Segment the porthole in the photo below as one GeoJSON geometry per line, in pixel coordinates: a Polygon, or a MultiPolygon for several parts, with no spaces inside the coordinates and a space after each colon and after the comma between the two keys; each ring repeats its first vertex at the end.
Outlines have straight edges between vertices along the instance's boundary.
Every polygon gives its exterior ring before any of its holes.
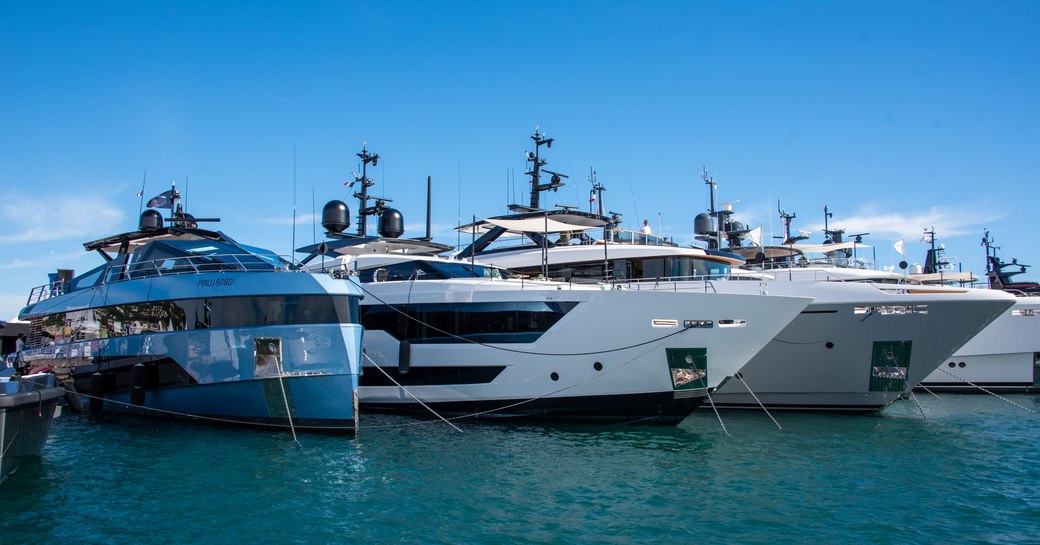
{"type": "Polygon", "coordinates": [[[951,361],[951,362],[948,363],[948,367],[953,368],[957,367],[956,366],[956,363],[951,361]]]}
{"type": "Polygon", "coordinates": [[[829,349],[831,349],[834,347],[834,343],[829,341],[825,343],[825,347],[829,349]]]}
{"type": "Polygon", "coordinates": [[[596,371],[601,371],[603,368],[603,363],[596,361],[593,366],[596,371]]]}
{"type": "Polygon", "coordinates": [[[959,363],[959,367],[963,368],[967,365],[963,361],[959,363]]]}
{"type": "Polygon", "coordinates": [[[556,381],[560,380],[559,379],[559,377],[558,373],[554,372],[550,375],[551,380],[556,381]]]}

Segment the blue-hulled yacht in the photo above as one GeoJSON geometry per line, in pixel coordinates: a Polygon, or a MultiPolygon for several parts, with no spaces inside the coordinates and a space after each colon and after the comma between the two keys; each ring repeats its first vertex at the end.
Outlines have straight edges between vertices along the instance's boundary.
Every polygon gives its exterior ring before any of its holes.
{"type": "Polygon", "coordinates": [[[252,426],[354,432],[357,426],[357,392],[362,331],[358,318],[359,289],[325,275],[305,272],[268,250],[240,244],[223,233],[198,228],[198,222],[220,220],[195,218],[183,211],[175,186],[159,204],[171,210],[166,222],[158,210],[144,210],[138,230],[85,243],[86,250],[99,252],[106,263],[75,278],[70,271],[59,271],[56,280],[33,290],[20,318],[31,322],[29,340],[19,363],[29,371],[49,370],[85,397],[91,411],[178,417],[252,426]]]}

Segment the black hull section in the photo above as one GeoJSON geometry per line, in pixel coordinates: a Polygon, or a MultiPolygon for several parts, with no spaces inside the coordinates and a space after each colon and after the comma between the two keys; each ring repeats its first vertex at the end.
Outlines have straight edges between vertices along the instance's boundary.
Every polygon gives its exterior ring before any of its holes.
{"type": "MultiPolygon", "coordinates": [[[[471,418],[491,421],[516,420],[527,421],[657,425],[665,426],[676,425],[694,411],[705,399],[700,396],[676,399],[673,392],[645,394],[542,398],[528,401],[522,400],[467,401],[461,402],[426,402],[426,406],[445,418],[471,418]]],[[[434,418],[430,410],[417,403],[382,403],[361,401],[361,412],[401,414],[434,418]]]]}
{"type": "Polygon", "coordinates": [[[982,394],[988,393],[984,389],[990,392],[1006,394],[1027,394],[1040,393],[1040,387],[1033,383],[1017,383],[1013,382],[1009,383],[1002,382],[998,383],[978,383],[974,386],[958,381],[959,382],[939,383],[928,383],[920,385],[913,389],[917,392],[924,392],[929,391],[937,393],[982,394]]]}
{"type": "MultiPolygon", "coordinates": [[[[810,405],[788,404],[766,404],[766,409],[770,411],[840,414],[865,415],[877,413],[885,409],[888,405],[875,406],[871,405],[810,405]]],[[[762,411],[762,407],[757,404],[727,404],[715,403],[715,408],[722,410],[762,411]]],[[[707,402],[698,407],[702,410],[712,410],[712,405],[707,402]]]]}

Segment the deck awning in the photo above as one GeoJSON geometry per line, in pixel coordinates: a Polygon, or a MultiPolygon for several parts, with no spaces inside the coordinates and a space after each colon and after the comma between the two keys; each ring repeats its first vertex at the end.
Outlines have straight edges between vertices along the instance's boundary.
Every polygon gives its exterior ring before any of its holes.
{"type": "Polygon", "coordinates": [[[803,253],[824,253],[841,250],[865,248],[870,248],[871,246],[866,244],[850,241],[845,242],[826,244],[802,244],[786,245],[782,247],[800,251],[803,253]]]}
{"type": "Polygon", "coordinates": [[[546,234],[584,231],[590,229],[589,225],[566,222],[542,216],[518,219],[510,219],[490,218],[471,224],[461,226],[456,230],[467,233],[483,234],[495,227],[499,227],[512,234],[539,233],[546,234]]]}

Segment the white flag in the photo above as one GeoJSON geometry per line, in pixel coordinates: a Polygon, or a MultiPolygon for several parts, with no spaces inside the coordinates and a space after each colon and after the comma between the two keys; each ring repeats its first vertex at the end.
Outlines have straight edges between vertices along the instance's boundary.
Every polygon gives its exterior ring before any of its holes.
{"type": "Polygon", "coordinates": [[[750,231],[746,234],[747,239],[754,245],[761,246],[761,242],[763,231],[761,226],[757,227],[757,228],[750,231]]]}
{"type": "Polygon", "coordinates": [[[894,248],[896,252],[905,257],[904,246],[904,240],[901,239],[893,244],[893,248],[894,248]]]}

